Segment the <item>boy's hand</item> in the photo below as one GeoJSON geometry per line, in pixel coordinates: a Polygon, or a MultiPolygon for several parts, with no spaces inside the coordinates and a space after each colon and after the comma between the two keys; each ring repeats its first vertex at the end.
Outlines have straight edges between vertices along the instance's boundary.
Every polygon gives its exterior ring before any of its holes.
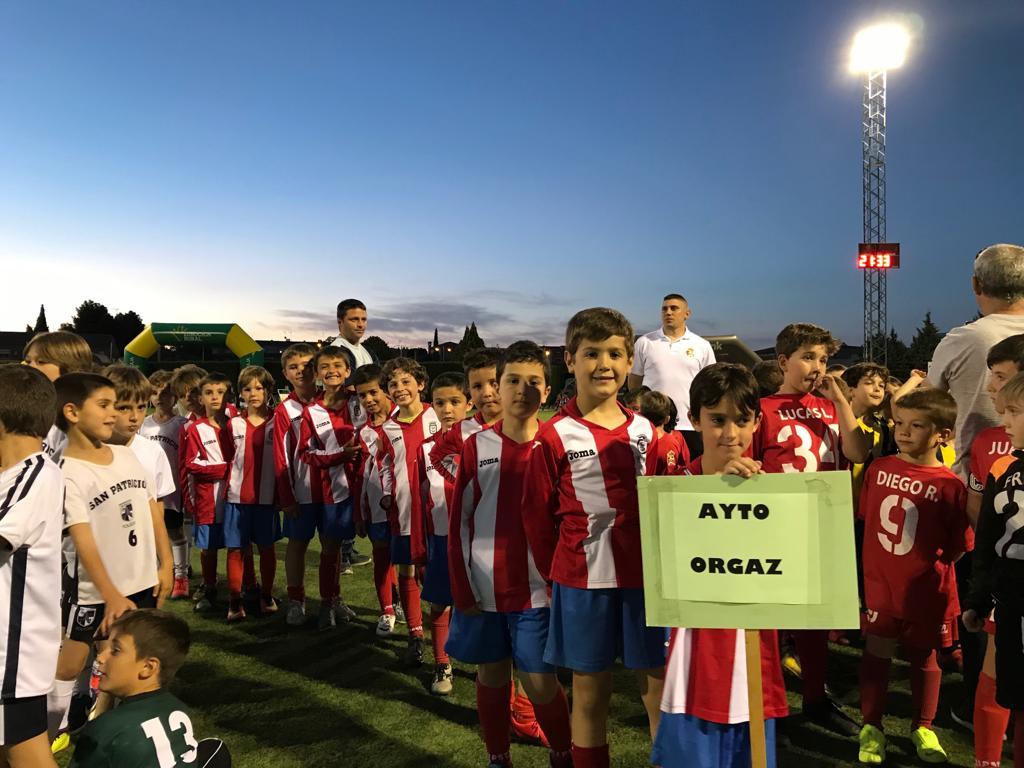
{"type": "Polygon", "coordinates": [[[967,630],[974,633],[982,631],[984,628],[984,620],[980,618],[976,610],[972,609],[969,609],[962,614],[962,622],[967,630]]]}
{"type": "Polygon", "coordinates": [[[388,494],[383,496],[380,501],[380,508],[386,511],[391,509],[393,503],[393,499],[392,495],[388,494]]]}
{"type": "Polygon", "coordinates": [[[739,457],[728,462],[722,470],[720,474],[727,475],[736,475],[747,479],[753,475],[762,473],[761,469],[762,463],[751,458],[747,457],[739,457]]]}
{"type": "Polygon", "coordinates": [[[100,636],[105,637],[109,635],[110,628],[114,621],[122,615],[132,610],[136,610],[137,606],[128,598],[120,594],[116,594],[112,599],[105,600],[105,613],[99,629],[100,636]]]}
{"type": "Polygon", "coordinates": [[[845,397],[842,390],[838,384],[834,375],[830,374],[826,374],[821,377],[821,382],[818,388],[822,395],[827,399],[833,403],[845,402],[845,397]]]}
{"type": "Polygon", "coordinates": [[[157,599],[157,608],[161,608],[167,598],[170,594],[173,586],[173,566],[169,563],[165,566],[161,566],[158,570],[158,581],[153,590],[153,594],[157,599]]]}
{"type": "Polygon", "coordinates": [[[352,439],[343,447],[342,452],[343,461],[350,462],[358,458],[361,452],[361,444],[359,443],[357,435],[353,435],[352,439]]]}
{"type": "Polygon", "coordinates": [[[362,538],[366,538],[367,533],[365,521],[359,521],[355,522],[355,531],[358,537],[362,538]]]}
{"type": "Polygon", "coordinates": [[[300,513],[299,503],[295,503],[284,507],[283,512],[286,517],[293,518],[297,518],[300,513]]]}

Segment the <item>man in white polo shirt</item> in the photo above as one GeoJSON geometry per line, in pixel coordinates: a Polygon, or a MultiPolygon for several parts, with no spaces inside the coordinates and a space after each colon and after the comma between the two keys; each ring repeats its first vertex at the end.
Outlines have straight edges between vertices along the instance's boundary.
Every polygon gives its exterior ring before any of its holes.
{"type": "Polygon", "coordinates": [[[378,363],[373,356],[361,343],[361,339],[365,332],[367,323],[367,313],[365,305],[358,299],[350,298],[339,302],[337,309],[337,318],[339,333],[331,345],[341,347],[349,353],[350,370],[354,373],[357,368],[363,365],[378,363]]]}
{"type": "Polygon", "coordinates": [[[681,431],[693,457],[701,454],[701,443],[688,418],[690,385],[695,375],[703,368],[716,362],[713,350],[709,342],[687,329],[686,323],[692,313],[686,300],[681,294],[670,294],[664,297],[661,308],[662,328],[640,337],[635,343],[633,368],[628,378],[628,387],[633,390],[643,384],[670,397],[678,410],[677,429],[681,431]]]}

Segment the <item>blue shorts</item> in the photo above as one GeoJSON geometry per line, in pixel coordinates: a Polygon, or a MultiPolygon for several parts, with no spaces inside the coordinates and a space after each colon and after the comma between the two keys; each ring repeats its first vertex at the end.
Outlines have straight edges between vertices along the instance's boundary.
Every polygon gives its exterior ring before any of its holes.
{"type": "Polygon", "coordinates": [[[299,515],[295,517],[285,516],[283,528],[284,535],[289,538],[307,542],[313,538],[314,533],[319,532],[322,538],[338,542],[355,538],[355,532],[353,518],[353,500],[350,498],[338,504],[327,504],[315,503],[299,505],[299,515]]]}
{"type": "Polygon", "coordinates": [[[391,562],[395,565],[413,565],[411,550],[411,535],[392,535],[390,541],[391,562]]]}
{"type": "Polygon", "coordinates": [[[205,525],[193,524],[193,538],[195,547],[201,550],[219,549],[225,547],[224,538],[223,523],[214,523],[205,525]]]}
{"type": "Polygon", "coordinates": [[[649,669],[665,667],[666,633],[662,627],[646,627],[643,589],[637,588],[580,589],[554,583],[552,592],[551,621],[544,658],[549,664],[582,672],[600,672],[611,668],[619,657],[629,669],[649,669]]]}
{"type": "Polygon", "coordinates": [[[499,612],[485,611],[479,616],[468,616],[453,608],[451,612],[449,635],[445,648],[446,653],[465,663],[480,664],[495,663],[511,657],[516,668],[524,672],[539,673],[555,673],[555,667],[543,660],[551,612],[549,608],[536,608],[513,612],[499,612]]]}
{"type": "Polygon", "coordinates": [[[274,505],[236,504],[228,502],[225,506],[223,526],[223,538],[225,546],[229,548],[242,548],[252,543],[261,548],[271,546],[280,538],[280,519],[274,505]]]}
{"type": "Polygon", "coordinates": [[[447,536],[428,535],[428,558],[421,595],[422,599],[437,605],[451,605],[453,601],[449,577],[447,536]]]}
{"type": "Polygon", "coordinates": [[[380,522],[376,523],[370,523],[367,527],[367,535],[371,542],[388,542],[390,545],[391,537],[391,531],[389,522],[380,522]]]}
{"type": "MultiPolygon", "coordinates": [[[[749,723],[721,724],[705,720],[686,714],[662,712],[658,729],[651,753],[651,764],[667,768],[748,768],[751,764],[751,757],[749,723]]],[[[775,719],[766,719],[765,726],[767,767],[776,768],[775,719]]]]}

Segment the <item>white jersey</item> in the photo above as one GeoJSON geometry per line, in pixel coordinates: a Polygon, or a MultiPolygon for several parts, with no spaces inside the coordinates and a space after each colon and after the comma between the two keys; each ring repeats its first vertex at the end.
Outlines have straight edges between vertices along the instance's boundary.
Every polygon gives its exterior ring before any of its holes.
{"type": "Polygon", "coordinates": [[[68,440],[66,433],[55,425],[51,427],[42,443],[42,452],[51,459],[59,466],[63,453],[67,446],[68,440]]]}
{"type": "Polygon", "coordinates": [[[0,537],[7,545],[0,545],[0,667],[2,680],[0,700],[45,695],[52,685],[61,641],[60,589],[62,510],[64,482],[59,468],[39,452],[0,473],[0,537]]]}
{"type": "Polygon", "coordinates": [[[161,445],[151,440],[136,435],[129,446],[147,474],[148,486],[158,500],[162,501],[176,493],[176,482],[171,466],[161,445]]]}
{"type": "Polygon", "coordinates": [[[138,434],[158,444],[164,452],[170,466],[175,487],[174,493],[161,498],[167,509],[182,511],[181,490],[179,486],[179,440],[182,428],[188,423],[188,419],[184,417],[175,415],[169,420],[161,424],[151,415],[144,420],[138,434]]]}
{"type": "MultiPolygon", "coordinates": [[[[107,466],[69,457],[64,458],[63,469],[66,485],[64,512],[64,528],[82,524],[89,524],[105,569],[118,591],[123,595],[128,596],[156,585],[158,564],[150,503],[155,497],[146,480],[146,473],[130,448],[124,446],[110,445],[114,460],[107,466]]],[[[78,560],[71,537],[67,536],[65,550],[67,574],[75,582],[70,601],[77,605],[103,604],[103,599],[84,567],[78,560]]]]}

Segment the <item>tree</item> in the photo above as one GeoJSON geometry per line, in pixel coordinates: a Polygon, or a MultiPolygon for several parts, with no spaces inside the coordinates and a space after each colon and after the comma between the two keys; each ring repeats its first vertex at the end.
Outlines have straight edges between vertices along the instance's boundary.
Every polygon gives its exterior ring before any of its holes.
{"type": "Polygon", "coordinates": [[[439,328],[435,327],[432,344],[431,345],[431,352],[439,348],[440,345],[439,340],[438,329],[439,328]]]}
{"type": "Polygon", "coordinates": [[[32,329],[35,333],[48,332],[49,330],[45,312],[45,307],[41,304],[39,313],[36,320],[34,328],[32,329]]]}
{"type": "Polygon", "coordinates": [[[915,369],[926,370],[936,348],[943,335],[939,329],[932,320],[930,312],[927,312],[921,326],[917,329],[909,347],[908,354],[910,368],[915,369]]]}
{"type": "Polygon", "coordinates": [[[459,353],[464,356],[469,352],[478,349],[486,347],[483,341],[480,337],[474,322],[465,329],[464,335],[459,344],[459,353]]]}
{"type": "Polygon", "coordinates": [[[123,348],[144,330],[145,326],[140,316],[135,311],[131,311],[119,313],[112,318],[112,333],[118,345],[123,348]]]}
{"type": "Polygon", "coordinates": [[[889,368],[890,374],[904,380],[909,376],[911,369],[909,351],[906,345],[899,337],[894,327],[886,339],[887,355],[887,367],[889,368]]]}
{"type": "Polygon", "coordinates": [[[375,335],[365,338],[362,342],[362,346],[368,350],[376,359],[383,361],[389,359],[394,356],[393,351],[386,342],[380,337],[375,335]]]}
{"type": "Polygon", "coordinates": [[[108,334],[113,335],[114,327],[114,319],[105,305],[92,300],[85,300],[78,307],[72,319],[72,329],[79,334],[108,334]]]}

